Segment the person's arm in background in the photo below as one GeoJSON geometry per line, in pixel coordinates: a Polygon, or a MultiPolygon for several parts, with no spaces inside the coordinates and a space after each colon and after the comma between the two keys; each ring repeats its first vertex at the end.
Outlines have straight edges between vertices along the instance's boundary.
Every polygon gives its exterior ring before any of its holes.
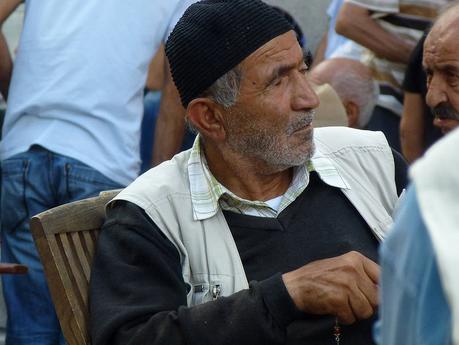
{"type": "Polygon", "coordinates": [[[181,103],[178,91],[172,79],[168,61],[165,57],[164,62],[165,73],[164,76],[164,84],[162,90],[161,102],[155,130],[153,149],[153,166],[160,164],[160,163],[173,157],[180,149],[184,137],[185,129],[185,115],[186,111],[181,103]]]}
{"type": "Polygon", "coordinates": [[[423,49],[426,33],[419,41],[413,51],[406,69],[404,80],[402,86],[404,93],[404,105],[400,125],[400,136],[402,151],[405,158],[410,164],[422,155],[426,149],[426,131],[430,130],[426,127],[426,105],[425,100],[427,79],[422,65],[423,55],[423,49]]]}
{"type": "Polygon", "coordinates": [[[319,44],[316,50],[315,56],[314,57],[312,66],[309,68],[313,68],[325,59],[325,54],[327,46],[328,38],[328,31],[325,31],[319,44]]]}
{"type": "MultiPolygon", "coordinates": [[[[181,103],[180,96],[172,77],[167,57],[165,57],[163,62],[164,74],[164,81],[162,89],[161,101],[154,134],[153,151],[152,166],[156,166],[162,162],[171,159],[175,154],[179,152],[181,146],[185,135],[185,117],[186,111],[181,103]]],[[[197,0],[180,0],[174,15],[171,19],[168,31],[164,37],[164,42],[166,42],[169,35],[172,31],[175,25],[185,11],[191,4],[197,0]]]]}
{"type": "Polygon", "coordinates": [[[13,64],[10,52],[8,47],[4,35],[0,30],[0,93],[6,101],[8,94],[8,90],[11,77],[12,70],[13,64]]]}
{"type": "Polygon", "coordinates": [[[165,48],[163,43],[161,45],[151,61],[149,65],[146,86],[147,89],[153,91],[160,91],[164,83],[164,77],[165,71],[164,66],[165,52],[165,48]]]}
{"type": "Polygon", "coordinates": [[[6,101],[8,94],[8,90],[12,72],[13,64],[10,52],[5,38],[1,30],[3,24],[13,11],[18,7],[22,0],[2,0],[0,3],[0,92],[6,101]]]}
{"type": "Polygon", "coordinates": [[[336,32],[358,43],[372,51],[379,56],[394,62],[407,63],[414,46],[410,43],[387,31],[376,22],[371,16],[370,10],[362,6],[347,2],[345,2],[340,11],[335,28],[336,32]]]}
{"type": "Polygon", "coordinates": [[[400,125],[400,135],[402,150],[402,152],[405,158],[410,164],[424,153],[424,133],[425,129],[424,120],[425,115],[424,112],[425,107],[424,104],[425,102],[420,94],[407,92],[405,90],[404,97],[404,105],[400,125]]]}

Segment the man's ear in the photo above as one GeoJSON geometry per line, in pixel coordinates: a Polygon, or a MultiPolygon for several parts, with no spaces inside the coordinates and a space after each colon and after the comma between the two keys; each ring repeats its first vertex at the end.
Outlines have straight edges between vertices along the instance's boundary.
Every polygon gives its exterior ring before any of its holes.
{"type": "Polygon", "coordinates": [[[344,105],[348,120],[348,127],[355,128],[359,128],[359,116],[360,112],[359,107],[357,104],[352,101],[348,101],[344,103],[344,105]]]}
{"type": "Polygon", "coordinates": [[[208,98],[197,98],[190,102],[187,108],[187,115],[189,120],[198,130],[203,137],[218,141],[225,140],[226,134],[224,127],[222,114],[219,105],[208,98]]]}

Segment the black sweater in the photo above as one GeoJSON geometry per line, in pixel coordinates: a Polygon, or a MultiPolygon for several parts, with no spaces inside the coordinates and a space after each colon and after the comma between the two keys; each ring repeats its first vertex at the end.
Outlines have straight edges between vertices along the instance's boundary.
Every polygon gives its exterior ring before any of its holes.
{"type": "MultiPolygon", "coordinates": [[[[92,271],[90,291],[90,323],[93,345],[189,344],[193,345],[222,344],[299,344],[318,345],[335,344],[333,334],[334,317],[307,315],[296,309],[281,279],[281,274],[295,269],[314,260],[337,256],[355,249],[376,262],[378,244],[366,223],[340,190],[323,183],[316,173],[311,173],[310,183],[304,192],[276,218],[266,218],[243,215],[224,211],[225,216],[238,248],[251,287],[230,296],[193,307],[186,307],[186,295],[190,287],[183,282],[179,255],[175,247],[161,232],[142,209],[129,202],[119,202],[108,211],[107,219],[100,237],[92,271]]],[[[350,326],[342,326],[342,345],[372,344],[371,333],[372,320],[358,322],[350,326]]],[[[394,155],[396,164],[396,179],[399,192],[406,183],[406,166],[398,155],[394,155]]]]}

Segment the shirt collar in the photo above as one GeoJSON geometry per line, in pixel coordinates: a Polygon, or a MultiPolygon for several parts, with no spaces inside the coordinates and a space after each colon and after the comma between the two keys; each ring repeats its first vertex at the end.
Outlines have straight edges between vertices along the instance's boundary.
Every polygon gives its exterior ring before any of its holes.
{"type": "MultiPolygon", "coordinates": [[[[219,211],[219,200],[224,195],[232,199],[232,203],[249,203],[255,207],[270,207],[262,201],[250,201],[242,199],[237,196],[217,181],[208,168],[206,159],[201,149],[200,136],[196,136],[188,162],[188,173],[193,211],[194,220],[204,220],[212,217],[219,211]]],[[[307,186],[309,182],[309,171],[316,171],[323,182],[333,187],[344,189],[350,189],[349,185],[333,164],[331,160],[316,149],[315,153],[311,160],[306,164],[294,169],[294,174],[291,185],[285,194],[280,206],[279,212],[281,211],[297,198],[307,186]]]]}

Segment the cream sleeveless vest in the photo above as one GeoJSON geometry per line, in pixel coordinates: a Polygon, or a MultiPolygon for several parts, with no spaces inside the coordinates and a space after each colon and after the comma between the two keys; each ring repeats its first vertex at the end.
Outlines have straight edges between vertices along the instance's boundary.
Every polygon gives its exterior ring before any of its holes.
{"type": "MultiPolygon", "coordinates": [[[[145,173],[119,194],[114,200],[127,200],[144,209],[146,213],[176,247],[180,255],[184,281],[192,287],[188,295],[188,306],[205,302],[220,296],[228,296],[249,286],[235,242],[221,210],[213,217],[199,221],[194,219],[188,179],[187,166],[190,150],[177,155],[172,159],[145,173]]],[[[395,183],[393,155],[382,133],[356,130],[343,127],[327,127],[314,130],[314,137],[316,152],[312,160],[316,170],[322,174],[327,174],[326,168],[331,164],[336,168],[347,187],[341,189],[365,220],[377,238],[381,240],[392,223],[392,213],[398,198],[395,183]]]]}

